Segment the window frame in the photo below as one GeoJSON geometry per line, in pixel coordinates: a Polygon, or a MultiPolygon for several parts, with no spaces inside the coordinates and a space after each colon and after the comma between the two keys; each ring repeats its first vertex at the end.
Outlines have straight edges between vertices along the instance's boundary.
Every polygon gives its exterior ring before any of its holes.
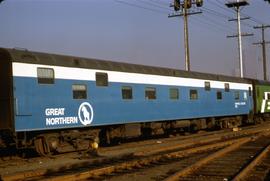
{"type": "Polygon", "coordinates": [[[75,100],[83,100],[88,98],[88,92],[87,85],[85,84],[72,84],[72,98],[75,100]],[[74,87],[76,86],[82,86],[86,89],[82,90],[75,90],[74,87]],[[76,97],[78,93],[79,91],[80,96],[83,96],[81,97],[76,97]],[[80,94],[83,92],[84,92],[84,94],[80,94]]]}
{"type": "MultiPolygon", "coordinates": [[[[132,100],[133,98],[133,91],[132,86],[122,86],[121,89],[122,99],[125,100],[132,100]],[[125,96],[124,91],[130,91],[131,95],[130,93],[131,96],[129,96],[125,97],[124,94],[125,96]]],[[[128,93],[127,95],[129,95],[128,93]]]]}
{"type": "Polygon", "coordinates": [[[245,90],[243,93],[243,98],[245,101],[248,100],[248,94],[245,90]]]}
{"type": "Polygon", "coordinates": [[[46,84],[48,85],[55,84],[55,73],[53,68],[43,67],[37,67],[37,80],[38,84],[46,84]],[[52,72],[52,77],[51,77],[40,76],[40,74],[39,70],[48,70],[52,72]]]}
{"type": "Polygon", "coordinates": [[[108,73],[104,72],[96,72],[95,75],[96,82],[96,86],[101,87],[107,87],[109,86],[108,73]]]}
{"type": "Polygon", "coordinates": [[[189,94],[189,99],[192,100],[198,100],[199,98],[198,90],[196,89],[190,89],[189,94]],[[195,97],[191,96],[193,95],[197,95],[195,97]]]}
{"type": "Polygon", "coordinates": [[[248,89],[248,92],[249,96],[252,96],[252,90],[250,86],[248,89]]]}
{"type": "Polygon", "coordinates": [[[222,91],[221,90],[217,90],[216,95],[216,99],[219,101],[223,99],[222,91]]]}
{"type": "Polygon", "coordinates": [[[240,100],[240,91],[235,91],[234,94],[234,100],[240,100]]]}
{"type": "Polygon", "coordinates": [[[224,88],[225,92],[230,92],[230,84],[228,83],[224,83],[224,88]]]}
{"type": "Polygon", "coordinates": [[[264,94],[263,99],[268,100],[270,100],[270,93],[268,92],[264,92],[264,94]]]}
{"type": "Polygon", "coordinates": [[[179,88],[178,88],[173,87],[169,88],[169,96],[170,100],[179,100],[179,88]],[[176,94],[176,95],[175,97],[172,91],[177,91],[175,92],[176,94]]]}
{"type": "Polygon", "coordinates": [[[205,81],[204,83],[205,91],[211,91],[211,85],[210,81],[205,81]]]}
{"type": "Polygon", "coordinates": [[[156,96],[157,92],[155,87],[145,87],[145,99],[148,100],[156,100],[157,98],[157,94],[156,96]],[[154,95],[151,94],[152,92],[153,94],[154,95]]]}

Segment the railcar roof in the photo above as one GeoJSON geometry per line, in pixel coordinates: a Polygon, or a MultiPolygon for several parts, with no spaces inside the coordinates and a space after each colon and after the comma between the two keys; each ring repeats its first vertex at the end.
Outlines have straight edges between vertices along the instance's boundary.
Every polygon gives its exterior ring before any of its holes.
{"type": "Polygon", "coordinates": [[[257,80],[253,79],[252,81],[257,85],[265,85],[270,86],[270,82],[269,81],[261,80],[257,80]]]}
{"type": "Polygon", "coordinates": [[[9,61],[15,62],[32,63],[46,65],[62,66],[71,67],[88,68],[101,70],[105,70],[127,72],[149,74],[161,75],[168,76],[182,77],[195,78],[209,80],[214,80],[238,82],[245,83],[251,83],[251,81],[249,80],[235,77],[220,75],[211,74],[195,72],[189,72],[181,70],[172,69],[166,68],[141,65],[126,63],[116,62],[104,60],[85,58],[70,56],[51,54],[46,53],[34,52],[23,49],[1,49],[0,54],[7,51],[9,54],[11,60],[9,61]]]}

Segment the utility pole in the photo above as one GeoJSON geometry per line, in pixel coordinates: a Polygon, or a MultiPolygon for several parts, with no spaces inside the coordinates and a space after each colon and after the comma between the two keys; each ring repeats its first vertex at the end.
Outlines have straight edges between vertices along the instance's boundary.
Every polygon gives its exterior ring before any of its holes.
{"type": "Polygon", "coordinates": [[[267,63],[266,52],[266,44],[270,44],[270,42],[269,41],[265,41],[265,29],[270,28],[270,25],[263,25],[259,26],[254,26],[254,29],[261,29],[262,31],[262,40],[261,42],[253,43],[255,45],[262,45],[262,50],[263,66],[263,71],[264,79],[266,82],[267,78],[267,65],[266,61],[267,63]]]}
{"type": "MultiPolygon", "coordinates": [[[[251,36],[254,34],[242,34],[241,31],[241,20],[240,11],[240,7],[245,6],[250,4],[245,0],[238,0],[235,2],[231,2],[224,4],[229,8],[234,8],[236,10],[237,14],[237,29],[238,31],[237,36],[227,36],[227,38],[238,37],[238,43],[239,55],[239,59],[240,77],[242,78],[244,77],[243,72],[243,61],[242,44],[242,36],[251,36]]],[[[231,19],[233,20],[229,20],[229,21],[233,21],[236,19],[231,19]]]]}
{"type": "Polygon", "coordinates": [[[188,28],[188,17],[187,10],[187,6],[186,4],[188,3],[185,3],[184,8],[184,14],[183,12],[184,20],[184,37],[185,41],[184,39],[185,43],[185,61],[186,61],[185,65],[185,69],[186,71],[190,71],[190,57],[189,53],[190,55],[189,48],[189,43],[188,28]]]}
{"type": "Polygon", "coordinates": [[[188,16],[191,15],[202,13],[202,11],[194,11],[190,12],[189,9],[193,7],[191,6],[195,3],[197,7],[201,7],[203,4],[203,0],[181,0],[183,1],[178,0],[174,0],[174,4],[170,6],[175,8],[173,9],[176,11],[181,11],[180,13],[174,14],[168,16],[169,18],[174,17],[183,16],[184,18],[184,33],[185,51],[185,69],[186,71],[190,71],[190,60],[189,43],[188,24],[188,16]]]}

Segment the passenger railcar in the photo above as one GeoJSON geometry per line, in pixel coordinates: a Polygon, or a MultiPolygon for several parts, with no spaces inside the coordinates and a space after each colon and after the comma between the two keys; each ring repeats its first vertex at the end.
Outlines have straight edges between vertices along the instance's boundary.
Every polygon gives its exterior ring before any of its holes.
{"type": "Polygon", "coordinates": [[[14,145],[18,148],[28,148],[35,147],[40,154],[47,154],[54,151],[62,152],[74,149],[86,149],[90,147],[97,147],[97,139],[108,142],[115,138],[168,133],[183,128],[202,129],[215,126],[224,127],[238,126],[244,121],[248,121],[250,116],[254,115],[253,86],[253,81],[233,77],[182,71],[178,70],[107,61],[41,53],[12,49],[0,49],[0,78],[2,85],[0,96],[1,113],[0,118],[0,146],[14,145]]]}

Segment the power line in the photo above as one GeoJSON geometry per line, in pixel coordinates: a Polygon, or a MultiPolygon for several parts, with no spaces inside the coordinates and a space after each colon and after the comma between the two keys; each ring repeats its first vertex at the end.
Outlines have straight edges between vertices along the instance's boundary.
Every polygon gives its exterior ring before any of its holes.
{"type": "Polygon", "coordinates": [[[147,10],[153,12],[161,14],[169,14],[167,12],[159,10],[146,7],[142,6],[132,3],[119,0],[113,0],[117,3],[120,3],[128,6],[135,7],[141,9],[147,10]]]}
{"type": "MultiPolygon", "coordinates": [[[[210,29],[216,32],[217,33],[224,32],[224,33],[228,32],[224,26],[220,25],[216,25],[218,24],[214,23],[206,18],[200,18],[200,19],[196,17],[194,17],[190,20],[193,21],[193,20],[202,25],[201,27],[205,27],[208,31],[210,29]]],[[[201,15],[204,16],[206,15],[201,15]]]]}
{"type": "Polygon", "coordinates": [[[213,23],[211,24],[215,24],[214,25],[219,27],[225,31],[229,31],[234,32],[235,30],[236,29],[231,26],[232,25],[224,26],[224,24],[223,24],[219,21],[212,18],[212,16],[206,16],[206,14],[202,15],[206,18],[204,19],[207,20],[211,22],[213,23]]]}
{"type": "Polygon", "coordinates": [[[169,4],[159,0],[149,0],[157,4],[166,6],[167,8],[168,5],[169,4]]]}
{"type": "Polygon", "coordinates": [[[221,0],[215,0],[222,4],[228,3],[230,1],[227,0],[226,2],[221,0]]]}
{"type": "MultiPolygon", "coordinates": [[[[264,23],[260,20],[250,16],[248,14],[242,13],[241,14],[245,16],[250,17],[250,20],[258,24],[262,24],[264,23]]],[[[225,3],[221,1],[217,0],[218,2],[224,5],[225,5],[225,3]]],[[[228,3],[230,2],[227,0],[227,4],[228,3]]],[[[216,3],[215,1],[214,3],[216,3]]],[[[218,6],[218,5],[217,4],[217,6],[218,6]]]]}
{"type": "MultiPolygon", "coordinates": [[[[217,11],[213,10],[209,8],[202,8],[205,12],[209,12],[208,13],[213,15],[219,17],[227,19],[232,18],[224,14],[217,11]]],[[[250,23],[243,22],[242,24],[245,26],[250,27],[248,28],[253,28],[253,25],[249,24],[250,23]]]]}
{"type": "Polygon", "coordinates": [[[230,18],[232,18],[228,16],[219,12],[208,8],[202,7],[203,10],[207,12],[216,16],[218,16],[226,19],[230,18]]]}
{"type": "MultiPolygon", "coordinates": [[[[214,10],[207,8],[203,8],[204,11],[208,12],[208,13],[218,17],[221,17],[226,19],[230,19],[231,17],[228,16],[214,10]]],[[[244,23],[242,24],[249,27],[253,27],[254,26],[247,23],[244,23]]]]}
{"type": "Polygon", "coordinates": [[[171,9],[161,6],[151,2],[142,0],[135,0],[144,4],[145,4],[155,7],[165,10],[164,9],[171,11],[171,9]]]}
{"type": "MultiPolygon", "coordinates": [[[[143,6],[137,5],[139,4],[125,2],[120,0],[115,0],[115,2],[123,4],[129,6],[136,8],[138,8],[150,11],[161,14],[165,14],[166,13],[167,15],[167,12],[163,11],[161,11],[154,9],[143,6]]],[[[221,24],[214,23],[214,19],[210,20],[210,18],[206,18],[206,20],[202,20],[207,24],[211,26],[209,27],[216,26],[216,29],[221,30],[225,32],[226,31],[225,29],[232,31],[234,31],[226,26],[223,27],[221,24]],[[209,21],[208,23],[206,22],[209,21]]],[[[152,2],[156,2],[158,4],[164,4],[166,3],[157,2],[157,0],[151,0],[152,2]]],[[[146,3],[150,5],[148,2],[145,2],[141,0],[136,0],[139,1],[146,4],[146,3]]],[[[167,9],[167,8],[160,6],[159,7],[159,8],[166,9],[167,9]]],[[[152,4],[150,4],[154,6],[156,5],[152,4]]]]}
{"type": "Polygon", "coordinates": [[[225,9],[225,4],[223,4],[224,6],[220,5],[218,2],[212,1],[212,4],[217,7],[219,7],[219,8],[224,10],[230,13],[235,13],[231,10],[226,8],[225,9]]]}
{"type": "MultiPolygon", "coordinates": [[[[135,0],[141,3],[146,4],[149,6],[153,6],[154,7],[159,8],[159,9],[155,9],[143,6],[133,3],[123,1],[119,0],[114,0],[119,3],[120,3],[137,8],[143,9],[157,13],[162,14],[168,13],[167,11],[163,11],[159,10],[160,9],[165,10],[169,10],[171,9],[161,6],[163,5],[168,4],[163,2],[156,0],[151,0],[151,2],[147,1],[139,0],[135,0]]],[[[230,18],[229,16],[212,9],[203,7],[202,8],[204,11],[217,17],[226,18],[226,19],[230,18]]],[[[249,24],[250,23],[243,22],[242,24],[245,26],[250,27],[248,28],[253,28],[253,25],[249,24]]],[[[214,24],[218,24],[215,26],[219,26],[222,24],[217,23],[218,22],[210,18],[207,19],[211,19],[209,21],[213,22],[217,22],[215,23],[211,23],[214,24]]],[[[217,4],[218,3],[213,1],[215,5],[223,9],[226,9],[217,4]]],[[[226,26],[226,29],[230,29],[231,32],[231,28],[227,28],[226,26]]],[[[225,2],[221,3],[224,4],[224,3],[225,2]]],[[[219,2],[221,1],[217,1],[219,2]]],[[[220,27],[219,28],[220,30],[220,27]]]]}
{"type": "MultiPolygon", "coordinates": [[[[257,24],[264,24],[262,21],[249,15],[246,13],[240,13],[244,16],[249,17],[250,21],[251,21],[257,24]]],[[[223,9],[225,9],[220,5],[217,4],[219,3],[223,4],[225,3],[221,1],[223,0],[215,0],[217,1],[213,1],[212,3],[217,6],[223,9]]],[[[247,27],[252,28],[255,26],[251,24],[246,22],[242,22],[243,25],[247,27]]],[[[227,0],[227,4],[229,1],[227,0]]]]}
{"type": "Polygon", "coordinates": [[[263,22],[259,20],[244,13],[241,13],[245,16],[249,16],[251,21],[252,21],[258,24],[263,24],[263,22]]]}
{"type": "MultiPolygon", "coordinates": [[[[226,14],[224,14],[212,9],[203,7],[202,9],[205,10],[203,11],[213,15],[217,17],[225,18],[226,19],[231,18],[226,14]]],[[[224,5],[225,5],[224,2],[217,1],[219,2],[212,1],[212,4],[219,7],[220,8],[230,12],[234,12],[231,10],[229,10],[218,4],[218,2],[223,4],[224,5]]],[[[243,22],[242,24],[247,27],[252,28],[253,28],[253,25],[250,24],[246,22],[243,22]]]]}
{"type": "MultiPolygon", "coordinates": [[[[135,0],[138,2],[143,4],[147,4],[149,6],[154,7],[156,8],[152,8],[148,7],[138,4],[124,1],[120,0],[115,0],[115,2],[119,3],[136,8],[142,9],[160,14],[168,14],[168,11],[166,11],[171,9],[164,7],[168,5],[169,4],[159,0],[149,0],[152,2],[140,0],[135,0]],[[154,9],[157,8],[159,9],[154,9]]],[[[220,18],[230,18],[229,16],[216,10],[209,8],[202,7],[205,13],[205,15],[202,15],[207,19],[203,22],[207,22],[213,26],[213,25],[217,27],[216,29],[223,30],[224,32],[226,28],[227,30],[231,31],[233,31],[236,30],[229,26],[224,26],[224,24],[220,23],[220,21],[214,19],[216,18],[212,18],[213,15],[220,18]],[[208,14],[210,15],[208,16],[204,16],[208,14]]],[[[224,5],[225,1],[218,0],[210,2],[213,4],[213,5],[222,9],[226,10],[227,9],[222,6],[223,5],[224,5]],[[221,3],[222,5],[220,5],[218,4],[221,3]]],[[[246,22],[242,22],[243,26],[250,27],[248,28],[253,28],[254,25],[252,25],[246,22]]],[[[257,21],[252,18],[253,22],[258,22],[258,19],[257,21]]],[[[227,12],[231,12],[233,11],[228,11],[228,9],[227,12]]]]}

